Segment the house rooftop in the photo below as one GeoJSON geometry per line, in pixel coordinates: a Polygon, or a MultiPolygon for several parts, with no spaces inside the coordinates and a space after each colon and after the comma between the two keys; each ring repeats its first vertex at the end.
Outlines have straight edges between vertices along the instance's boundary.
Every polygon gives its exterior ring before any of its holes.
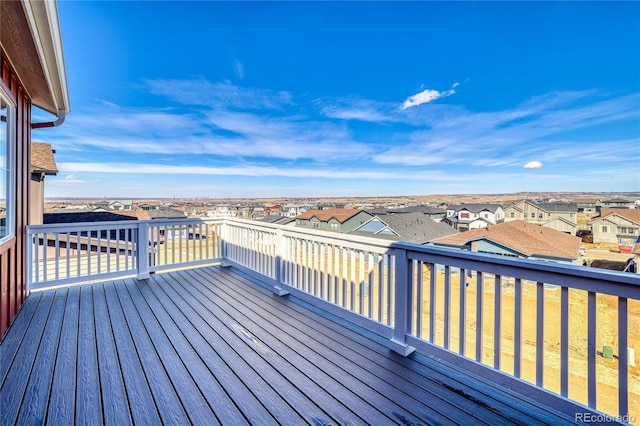
{"type": "Polygon", "coordinates": [[[32,172],[43,173],[47,175],[56,175],[58,171],[54,156],[54,151],[52,148],[50,143],[38,142],[31,142],[31,162],[32,172]]]}
{"type": "Polygon", "coordinates": [[[328,208],[330,209],[319,210],[315,209],[309,210],[297,216],[296,219],[305,219],[307,220],[315,217],[324,222],[328,221],[335,218],[338,222],[342,223],[359,213],[363,211],[359,209],[335,208],[328,208]]]}
{"type": "Polygon", "coordinates": [[[470,203],[468,204],[461,204],[449,206],[448,210],[454,210],[458,211],[462,210],[466,210],[473,213],[478,213],[484,211],[496,212],[498,208],[500,208],[503,206],[501,204],[479,203],[470,203]]]}
{"type": "Polygon", "coordinates": [[[599,216],[595,218],[591,221],[603,218],[607,216],[615,214],[619,216],[640,224],[640,209],[630,209],[608,208],[602,208],[599,216]]]}
{"type": "Polygon", "coordinates": [[[463,247],[474,241],[486,239],[510,248],[527,256],[540,256],[573,259],[578,258],[581,239],[550,228],[543,227],[520,220],[515,220],[465,232],[448,236],[434,240],[434,244],[463,247]]]}

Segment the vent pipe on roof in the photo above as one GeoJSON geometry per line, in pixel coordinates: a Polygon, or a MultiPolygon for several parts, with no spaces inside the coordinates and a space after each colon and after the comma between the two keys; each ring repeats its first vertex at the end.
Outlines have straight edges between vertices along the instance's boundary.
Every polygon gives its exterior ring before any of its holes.
{"type": "Polygon", "coordinates": [[[47,122],[31,123],[31,128],[34,129],[43,128],[56,127],[64,123],[66,117],[66,113],[64,109],[59,110],[59,111],[57,119],[55,121],[47,122]]]}

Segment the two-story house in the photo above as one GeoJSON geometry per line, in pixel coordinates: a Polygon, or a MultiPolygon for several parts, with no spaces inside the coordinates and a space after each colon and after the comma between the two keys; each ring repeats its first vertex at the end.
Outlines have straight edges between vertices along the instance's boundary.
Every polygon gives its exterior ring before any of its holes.
{"type": "Polygon", "coordinates": [[[575,204],[562,202],[542,203],[538,203],[528,200],[524,200],[517,203],[511,204],[504,209],[505,217],[505,221],[521,220],[545,227],[554,229],[574,236],[577,228],[577,215],[578,209],[575,204]]]}
{"type": "Polygon", "coordinates": [[[359,209],[334,208],[330,208],[325,210],[318,210],[314,209],[307,211],[296,217],[296,226],[333,231],[343,233],[349,233],[369,220],[374,216],[369,213],[359,209]]]}
{"type": "Polygon", "coordinates": [[[303,204],[284,204],[282,207],[282,215],[288,217],[295,217],[311,209],[311,206],[303,204]]]}
{"type": "Polygon", "coordinates": [[[601,207],[601,202],[597,199],[573,199],[572,202],[577,208],[577,213],[582,213],[586,215],[596,215],[599,211],[601,207]]]}
{"type": "Polygon", "coordinates": [[[639,200],[630,198],[613,198],[611,199],[602,200],[601,203],[602,208],[624,208],[629,209],[636,208],[636,206],[640,206],[639,200]]]}
{"type": "Polygon", "coordinates": [[[602,208],[600,216],[594,218],[590,221],[594,243],[607,243],[623,245],[633,245],[640,234],[640,209],[602,208]]]}
{"type": "Polygon", "coordinates": [[[504,212],[502,206],[498,204],[462,204],[447,206],[446,215],[443,221],[459,231],[467,231],[473,229],[483,228],[489,225],[499,223],[504,221],[504,212]]]}

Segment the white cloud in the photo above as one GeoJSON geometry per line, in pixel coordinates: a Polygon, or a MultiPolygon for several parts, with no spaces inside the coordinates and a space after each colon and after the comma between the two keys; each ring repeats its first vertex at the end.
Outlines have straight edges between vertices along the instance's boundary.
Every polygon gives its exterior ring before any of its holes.
{"type": "Polygon", "coordinates": [[[73,181],[78,180],[77,176],[72,174],[70,174],[64,178],[65,180],[69,181],[73,181]]]}
{"type": "Polygon", "coordinates": [[[456,93],[454,89],[460,84],[457,82],[453,84],[451,89],[446,91],[439,91],[432,89],[427,89],[423,91],[411,96],[405,100],[401,107],[402,110],[412,107],[431,102],[440,98],[449,96],[456,93]]]}
{"type": "Polygon", "coordinates": [[[538,169],[543,167],[542,163],[538,161],[530,161],[524,165],[524,168],[529,169],[538,169]]]}

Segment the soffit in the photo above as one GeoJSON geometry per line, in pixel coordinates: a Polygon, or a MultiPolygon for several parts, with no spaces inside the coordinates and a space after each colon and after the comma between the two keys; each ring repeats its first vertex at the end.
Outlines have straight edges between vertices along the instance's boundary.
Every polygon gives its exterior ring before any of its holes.
{"type": "Polygon", "coordinates": [[[0,1],[0,44],[2,48],[35,106],[36,106],[57,116],[62,109],[65,113],[70,111],[68,93],[56,3],[45,1],[0,1]]]}

